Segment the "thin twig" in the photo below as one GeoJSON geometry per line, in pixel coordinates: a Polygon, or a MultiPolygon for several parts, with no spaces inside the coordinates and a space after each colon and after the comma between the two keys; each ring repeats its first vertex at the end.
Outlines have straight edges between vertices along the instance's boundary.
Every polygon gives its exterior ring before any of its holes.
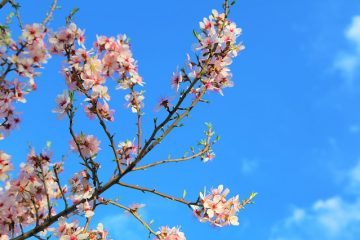
{"type": "Polygon", "coordinates": [[[65,209],[69,207],[68,206],[67,200],[65,196],[65,194],[61,186],[59,177],[58,176],[57,169],[56,171],[56,166],[54,166],[53,169],[55,175],[55,179],[54,179],[57,184],[59,189],[60,189],[61,195],[65,205],[65,209]]]}
{"type": "Polygon", "coordinates": [[[137,114],[137,137],[138,139],[137,154],[139,154],[141,150],[142,139],[142,135],[141,118],[142,114],[140,106],[140,104],[137,100],[137,95],[134,90],[132,86],[131,89],[130,87],[131,93],[135,102],[137,114]]]}
{"type": "Polygon", "coordinates": [[[159,239],[158,234],[153,230],[152,229],[149,224],[144,221],[137,212],[137,211],[125,206],[113,201],[109,200],[107,202],[122,209],[123,209],[133,215],[148,231],[159,239]]]}
{"type": "Polygon", "coordinates": [[[56,10],[57,4],[57,0],[53,0],[53,2],[49,11],[47,14],[46,18],[43,20],[42,24],[45,25],[46,25],[49,20],[50,20],[52,16],[54,11],[56,10]]]}
{"type": "Polygon", "coordinates": [[[197,153],[187,157],[178,158],[174,159],[169,159],[157,161],[149,164],[133,168],[132,171],[144,170],[158,165],[169,163],[176,163],[190,160],[198,157],[202,155],[208,151],[209,149],[209,145],[206,145],[202,150],[197,153]]]}
{"type": "Polygon", "coordinates": [[[189,202],[185,200],[182,198],[173,197],[173,196],[166,194],[160,192],[155,190],[155,189],[146,188],[135,185],[128,184],[121,182],[119,182],[118,185],[133,189],[142,191],[143,192],[147,192],[152,193],[154,194],[170,200],[176,201],[184,204],[190,207],[193,205],[196,205],[196,203],[189,202]]]}
{"type": "MultiPolygon", "coordinates": [[[[107,137],[110,143],[110,146],[113,152],[115,158],[116,164],[117,162],[117,167],[120,173],[122,172],[121,161],[118,156],[115,143],[114,140],[114,135],[110,133],[105,122],[104,121],[102,116],[97,108],[96,103],[95,101],[92,101],[93,106],[95,110],[95,113],[103,130],[107,137]]],[[[87,93],[85,93],[86,97],[90,99],[91,99],[91,96],[87,93]]]]}
{"type": "Polygon", "coordinates": [[[46,181],[46,175],[45,175],[43,167],[41,163],[40,162],[40,167],[42,179],[40,180],[42,180],[45,193],[46,197],[47,204],[48,210],[48,219],[50,219],[51,215],[51,211],[52,207],[51,206],[50,199],[47,186],[46,181]]]}
{"type": "Polygon", "coordinates": [[[2,0],[0,3],[0,9],[1,9],[11,0],[2,0]]]}
{"type": "Polygon", "coordinates": [[[11,0],[9,1],[12,6],[15,10],[15,14],[19,24],[19,26],[22,30],[23,29],[23,25],[20,14],[20,5],[13,0],[11,0]]]}

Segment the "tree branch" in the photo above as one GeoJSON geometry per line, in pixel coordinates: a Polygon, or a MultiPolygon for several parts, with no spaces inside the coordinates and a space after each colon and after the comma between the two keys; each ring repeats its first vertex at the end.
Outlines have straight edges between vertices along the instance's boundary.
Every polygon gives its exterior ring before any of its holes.
{"type": "Polygon", "coordinates": [[[206,145],[202,150],[197,153],[187,157],[178,158],[174,159],[169,159],[157,161],[149,164],[133,168],[132,171],[145,170],[152,167],[163,164],[170,163],[175,163],[187,161],[198,157],[202,155],[208,151],[210,146],[211,145],[206,145]]]}
{"type": "Polygon", "coordinates": [[[1,9],[11,0],[2,0],[0,3],[0,9],[1,9]]]}
{"type": "Polygon", "coordinates": [[[122,182],[118,182],[118,185],[137,190],[144,192],[149,192],[167,199],[182,203],[190,207],[193,205],[198,205],[195,203],[189,202],[185,200],[182,198],[173,197],[173,196],[159,192],[154,189],[146,188],[135,185],[127,184],[122,182]]]}
{"type": "Polygon", "coordinates": [[[110,200],[107,201],[107,202],[122,209],[123,209],[133,215],[148,231],[159,239],[160,239],[155,231],[153,230],[152,229],[149,224],[144,221],[137,212],[137,211],[125,206],[110,200]]]}
{"type": "Polygon", "coordinates": [[[53,0],[53,2],[50,9],[42,23],[44,26],[48,23],[46,22],[49,22],[52,16],[54,11],[56,10],[57,4],[57,0],[53,0]]]}

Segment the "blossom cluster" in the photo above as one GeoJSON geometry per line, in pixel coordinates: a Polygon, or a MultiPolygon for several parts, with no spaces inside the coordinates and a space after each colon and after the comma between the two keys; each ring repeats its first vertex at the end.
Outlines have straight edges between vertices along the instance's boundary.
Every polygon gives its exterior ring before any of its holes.
{"type": "Polygon", "coordinates": [[[72,151],[79,152],[79,150],[82,157],[86,158],[94,158],[100,149],[100,142],[95,136],[91,135],[86,135],[82,133],[77,136],[75,140],[73,138],[70,142],[70,147],[72,151]]]}
{"type": "Polygon", "coordinates": [[[64,217],[60,217],[58,221],[58,227],[55,229],[50,229],[49,231],[53,232],[54,236],[55,236],[60,240],[106,240],[107,238],[108,233],[104,230],[103,226],[100,222],[95,230],[86,230],[82,227],[79,226],[79,221],[75,219],[73,219],[69,224],[64,217]]]}
{"type": "Polygon", "coordinates": [[[117,150],[121,160],[122,160],[124,164],[129,165],[132,161],[133,160],[137,150],[137,146],[135,145],[133,141],[127,140],[124,142],[120,142],[118,145],[119,149],[117,150]]]}
{"type": "Polygon", "coordinates": [[[27,94],[37,88],[34,80],[40,73],[36,71],[44,65],[50,57],[44,42],[47,30],[42,24],[33,23],[35,24],[25,26],[20,37],[17,42],[12,39],[9,30],[1,25],[0,38],[0,115],[0,139],[2,139],[12,130],[17,127],[20,122],[20,116],[15,110],[14,104],[17,102],[25,103],[27,94]]]}
{"type": "MultiPolygon", "coordinates": [[[[71,188],[71,192],[72,194],[70,196],[73,202],[76,203],[82,200],[83,199],[87,199],[91,198],[94,192],[94,187],[89,183],[90,175],[84,170],[80,172],[75,174],[69,181],[71,188]]],[[[80,207],[86,215],[92,214],[88,212],[85,212],[89,210],[88,206],[84,206],[86,205],[80,207]]]]}
{"type": "Polygon", "coordinates": [[[181,232],[179,228],[175,227],[171,228],[166,226],[165,227],[161,227],[159,231],[156,233],[158,238],[158,239],[165,240],[186,240],[186,238],[183,232],[181,232]]]}
{"type": "Polygon", "coordinates": [[[239,201],[239,196],[237,195],[231,198],[227,199],[226,198],[229,193],[229,189],[224,189],[223,185],[219,185],[218,187],[214,189],[208,194],[200,192],[199,202],[197,206],[193,206],[195,217],[196,215],[201,222],[209,222],[215,226],[222,227],[228,225],[239,225],[238,218],[236,215],[246,204],[251,203],[252,198],[257,194],[252,194],[249,199],[242,202],[239,201]]]}
{"type": "Polygon", "coordinates": [[[197,62],[193,61],[189,55],[187,55],[186,65],[187,69],[182,69],[174,73],[171,80],[171,85],[178,92],[182,84],[186,82],[190,82],[200,79],[201,85],[190,90],[197,97],[203,89],[217,92],[223,95],[222,89],[233,86],[233,82],[231,81],[232,75],[228,66],[232,63],[232,58],[236,57],[239,51],[243,50],[244,46],[235,42],[241,33],[241,29],[237,27],[235,23],[230,21],[225,15],[225,13],[220,14],[214,9],[209,17],[210,18],[204,18],[200,25],[201,33],[194,32],[198,42],[195,46],[195,50],[200,52],[197,62]]]}
{"type": "MultiPolygon", "coordinates": [[[[49,215],[56,214],[52,204],[54,200],[61,197],[61,191],[66,193],[66,187],[62,187],[60,191],[60,187],[56,181],[56,178],[51,168],[53,165],[51,163],[51,152],[47,149],[38,154],[32,149],[31,150],[27,157],[27,162],[22,164],[18,178],[4,182],[4,187],[0,189],[0,235],[0,239],[4,239],[20,232],[20,226],[25,227],[35,223],[40,223],[46,220],[49,215]]],[[[1,160],[4,161],[10,157],[1,151],[1,160]]],[[[58,171],[60,172],[61,165],[59,162],[56,166],[58,167],[58,171]]]]}
{"type": "MultiPolygon", "coordinates": [[[[57,32],[51,34],[49,38],[50,48],[50,52],[54,54],[58,54],[66,56],[68,64],[62,69],[69,91],[75,91],[86,96],[85,101],[87,104],[84,108],[85,112],[89,118],[100,117],[108,121],[114,121],[114,110],[109,107],[110,96],[106,84],[108,78],[116,79],[117,83],[117,89],[130,89],[131,93],[125,96],[126,104],[134,112],[139,111],[143,106],[143,91],[137,92],[133,90],[136,85],[143,86],[143,82],[141,77],[138,73],[136,62],[132,55],[128,38],[124,35],[119,35],[116,37],[97,36],[97,40],[93,43],[93,48],[88,50],[85,47],[85,42],[84,31],[80,29],[73,23],[57,32]]],[[[66,97],[65,92],[63,95],[59,95],[57,101],[57,110],[60,115],[64,113],[64,100],[66,97]]]]}

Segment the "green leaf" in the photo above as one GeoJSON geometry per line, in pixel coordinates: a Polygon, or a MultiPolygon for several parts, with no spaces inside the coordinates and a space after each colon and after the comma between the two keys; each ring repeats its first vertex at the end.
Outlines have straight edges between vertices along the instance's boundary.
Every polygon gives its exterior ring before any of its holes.
{"type": "Polygon", "coordinates": [[[185,198],[187,194],[187,191],[185,189],[183,192],[182,199],[186,199],[185,198]]]}
{"type": "Polygon", "coordinates": [[[73,8],[70,12],[70,13],[66,18],[66,24],[70,24],[72,22],[74,15],[80,10],[78,9],[80,8],[77,7],[73,8]]]}
{"type": "Polygon", "coordinates": [[[193,29],[193,33],[197,40],[200,41],[201,39],[198,33],[194,30],[193,29]]]}
{"type": "Polygon", "coordinates": [[[259,194],[256,192],[252,192],[250,195],[249,200],[251,200],[256,196],[259,194]]]}

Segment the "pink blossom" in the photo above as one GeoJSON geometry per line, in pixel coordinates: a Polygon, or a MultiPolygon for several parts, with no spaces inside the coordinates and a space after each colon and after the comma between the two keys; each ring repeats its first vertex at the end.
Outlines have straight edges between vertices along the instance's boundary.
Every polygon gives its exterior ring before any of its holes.
{"type": "Polygon", "coordinates": [[[89,180],[90,176],[89,175],[86,171],[82,171],[80,172],[75,174],[69,181],[69,182],[71,186],[72,198],[73,202],[78,202],[83,199],[87,199],[91,198],[94,192],[94,188],[90,185],[89,180]]]}
{"type": "Polygon", "coordinates": [[[183,79],[182,74],[179,72],[175,73],[174,71],[171,81],[171,86],[178,91],[181,83],[182,83],[183,79]]]}
{"type": "Polygon", "coordinates": [[[85,112],[87,116],[91,119],[92,119],[96,116],[96,109],[97,109],[101,117],[108,121],[114,121],[114,115],[115,111],[114,109],[110,109],[108,104],[105,100],[103,104],[99,101],[96,103],[96,107],[95,110],[93,104],[90,104],[84,107],[85,112]]]}
{"type": "Polygon", "coordinates": [[[91,135],[79,134],[76,138],[76,144],[73,138],[70,142],[70,146],[71,150],[76,151],[74,152],[79,152],[79,148],[83,157],[84,156],[86,158],[94,157],[94,155],[96,155],[100,149],[99,147],[100,143],[100,142],[95,136],[91,135]]]}
{"type": "Polygon", "coordinates": [[[57,95],[56,100],[57,108],[53,110],[53,113],[57,113],[59,119],[63,118],[66,114],[68,109],[69,109],[70,105],[70,99],[69,95],[67,91],[64,91],[64,93],[59,95],[57,95]]]}
{"type": "Polygon", "coordinates": [[[229,189],[224,189],[222,184],[217,187],[219,188],[212,189],[211,193],[208,194],[200,192],[199,206],[193,206],[195,216],[197,216],[201,222],[209,222],[215,226],[222,227],[228,225],[239,225],[238,218],[236,215],[237,213],[243,206],[239,201],[237,196],[227,199],[226,198],[229,192],[229,189]]]}
{"type": "Polygon", "coordinates": [[[133,94],[129,94],[125,95],[125,99],[127,102],[126,107],[131,108],[131,109],[133,113],[137,113],[144,106],[143,101],[145,97],[144,96],[142,91],[140,92],[134,92],[133,94]]]}
{"type": "Polygon", "coordinates": [[[119,155],[120,159],[124,161],[124,163],[128,165],[134,158],[135,155],[137,151],[137,147],[133,141],[127,140],[124,142],[120,142],[118,145],[119,149],[117,150],[119,155]]]}
{"type": "Polygon", "coordinates": [[[176,227],[170,228],[166,226],[167,227],[162,227],[161,226],[160,231],[157,232],[157,236],[162,240],[186,240],[186,238],[183,232],[181,232],[179,228],[176,227]]]}
{"type": "Polygon", "coordinates": [[[0,151],[0,181],[4,181],[8,179],[9,178],[8,173],[9,171],[13,170],[13,166],[10,160],[11,159],[10,155],[9,155],[2,151],[0,151]]]}

